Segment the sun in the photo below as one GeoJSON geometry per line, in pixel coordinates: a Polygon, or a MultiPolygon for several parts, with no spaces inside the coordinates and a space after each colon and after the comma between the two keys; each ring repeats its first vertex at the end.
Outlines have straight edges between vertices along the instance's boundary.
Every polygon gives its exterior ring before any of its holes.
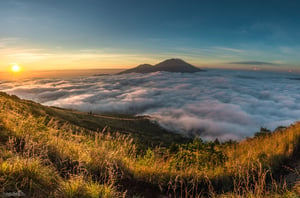
{"type": "Polygon", "coordinates": [[[13,65],[11,68],[11,71],[15,73],[17,73],[21,71],[21,67],[17,65],[13,65]]]}

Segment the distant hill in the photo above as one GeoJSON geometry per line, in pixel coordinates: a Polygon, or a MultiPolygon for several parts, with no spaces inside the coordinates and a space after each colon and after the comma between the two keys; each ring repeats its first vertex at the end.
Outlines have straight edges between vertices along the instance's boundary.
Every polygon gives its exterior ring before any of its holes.
{"type": "Polygon", "coordinates": [[[155,65],[145,64],[140,65],[134,68],[123,71],[118,74],[138,73],[148,73],[160,71],[173,72],[191,73],[205,71],[192,65],[180,59],[168,59],[155,65]]]}

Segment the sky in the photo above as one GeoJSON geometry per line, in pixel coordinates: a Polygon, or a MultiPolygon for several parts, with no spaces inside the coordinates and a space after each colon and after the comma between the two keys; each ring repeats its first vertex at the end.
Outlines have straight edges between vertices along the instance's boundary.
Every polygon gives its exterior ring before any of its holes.
{"type": "Polygon", "coordinates": [[[6,71],[14,64],[18,64],[25,70],[91,69],[98,69],[129,68],[144,63],[154,64],[169,58],[181,58],[197,66],[207,68],[236,68],[245,69],[300,70],[300,1],[294,0],[257,0],[247,1],[241,0],[235,1],[231,0],[223,1],[212,0],[208,1],[148,0],[53,0],[1,0],[0,5],[0,71],[6,71]]]}

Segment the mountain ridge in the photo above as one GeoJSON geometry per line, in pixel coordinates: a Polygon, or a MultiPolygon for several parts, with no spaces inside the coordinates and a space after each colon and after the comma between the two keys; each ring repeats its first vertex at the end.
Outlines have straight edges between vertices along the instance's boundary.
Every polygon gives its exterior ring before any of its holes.
{"type": "Polygon", "coordinates": [[[191,73],[205,71],[192,65],[188,63],[181,59],[177,58],[171,58],[173,59],[168,59],[161,62],[155,65],[147,64],[142,64],[130,69],[128,69],[117,74],[139,73],[148,73],[160,71],[171,72],[191,73]]]}

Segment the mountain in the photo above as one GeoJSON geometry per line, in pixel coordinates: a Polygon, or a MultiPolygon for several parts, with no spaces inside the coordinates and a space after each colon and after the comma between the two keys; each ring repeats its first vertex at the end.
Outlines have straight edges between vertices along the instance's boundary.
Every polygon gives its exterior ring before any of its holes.
{"type": "Polygon", "coordinates": [[[134,68],[123,71],[118,74],[138,73],[148,73],[160,71],[173,72],[191,73],[203,71],[205,71],[192,65],[180,59],[168,59],[155,65],[145,64],[140,65],[134,68]]]}

